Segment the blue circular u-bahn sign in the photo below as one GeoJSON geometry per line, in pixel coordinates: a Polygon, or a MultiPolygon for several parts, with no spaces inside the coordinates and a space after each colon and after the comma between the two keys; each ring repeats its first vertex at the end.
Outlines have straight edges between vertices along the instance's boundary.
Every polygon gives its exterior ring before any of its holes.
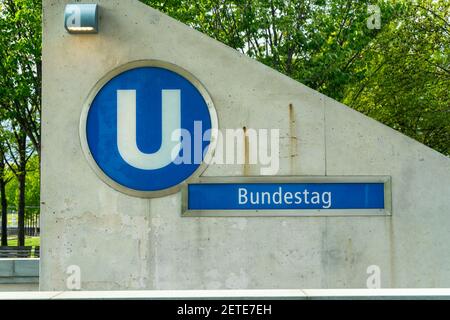
{"type": "Polygon", "coordinates": [[[147,197],[156,197],[178,191],[179,186],[190,177],[199,175],[202,170],[204,157],[212,152],[211,129],[217,128],[217,118],[211,99],[203,86],[194,77],[184,70],[168,63],[153,61],[132,63],[114,71],[100,82],[92,93],[82,114],[80,130],[83,148],[91,164],[100,177],[111,186],[120,191],[132,195],[147,197]]]}

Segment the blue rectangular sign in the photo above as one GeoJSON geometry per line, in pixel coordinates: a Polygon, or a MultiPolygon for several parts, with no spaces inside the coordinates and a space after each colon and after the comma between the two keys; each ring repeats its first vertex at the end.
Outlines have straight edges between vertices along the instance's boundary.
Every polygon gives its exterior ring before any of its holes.
{"type": "Polygon", "coordinates": [[[385,187],[383,182],[377,182],[365,183],[361,182],[349,183],[283,183],[196,183],[187,185],[187,210],[199,211],[208,210],[318,210],[354,209],[385,209],[385,187]]]}

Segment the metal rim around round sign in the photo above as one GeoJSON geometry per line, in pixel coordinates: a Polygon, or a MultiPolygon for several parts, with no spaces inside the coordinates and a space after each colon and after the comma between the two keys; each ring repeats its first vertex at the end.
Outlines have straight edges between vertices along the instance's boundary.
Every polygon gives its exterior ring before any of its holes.
{"type": "Polygon", "coordinates": [[[143,198],[154,198],[166,196],[180,191],[182,186],[192,181],[196,181],[206,169],[208,165],[204,160],[206,158],[211,158],[214,154],[217,142],[218,118],[213,101],[206,89],[198,79],[189,72],[178,66],[165,61],[155,60],[140,60],[125,64],[111,71],[102,78],[93,88],[89,94],[84,105],[81,113],[79,131],[81,146],[84,154],[90,166],[99,178],[109,186],[122,193],[133,196],[143,198]],[[102,88],[111,80],[117,76],[127,71],[141,67],[155,67],[165,69],[179,75],[184,78],[194,86],[203,98],[207,106],[209,112],[211,124],[211,137],[207,151],[203,158],[202,162],[190,177],[176,185],[165,189],[154,191],[144,191],[131,189],[115,181],[104,172],[97,163],[89,147],[87,135],[87,124],[89,111],[95,98],[102,88]]]}

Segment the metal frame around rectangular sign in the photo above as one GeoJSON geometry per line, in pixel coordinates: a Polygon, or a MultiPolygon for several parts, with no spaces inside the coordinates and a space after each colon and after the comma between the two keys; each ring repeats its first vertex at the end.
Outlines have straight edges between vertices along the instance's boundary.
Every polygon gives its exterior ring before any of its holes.
{"type": "Polygon", "coordinates": [[[315,217],[358,216],[392,216],[392,197],[391,176],[275,176],[239,176],[229,177],[200,177],[183,185],[181,190],[182,194],[182,216],[185,217],[315,217]],[[188,210],[188,188],[189,184],[201,184],[204,183],[219,183],[223,184],[232,183],[384,183],[384,209],[303,209],[295,210],[291,209],[275,210],[188,210]]]}

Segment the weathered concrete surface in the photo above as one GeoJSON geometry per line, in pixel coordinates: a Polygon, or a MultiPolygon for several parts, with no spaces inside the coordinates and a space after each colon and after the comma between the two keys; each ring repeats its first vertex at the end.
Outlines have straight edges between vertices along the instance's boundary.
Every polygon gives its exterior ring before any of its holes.
{"type": "MultiPolygon", "coordinates": [[[[41,290],[65,290],[68,265],[81,266],[82,290],[146,289],[174,289],[363,288],[366,284],[368,265],[380,266],[382,287],[450,287],[450,232],[450,159],[274,71],[134,0],[100,0],[100,33],[96,35],[68,35],[63,26],[64,1],[44,0],[43,78],[42,161],[42,205],[41,290]],[[81,109],[90,91],[99,79],[113,69],[128,62],[143,59],[159,59],[178,65],[195,75],[209,91],[217,110],[220,128],[281,128],[281,175],[391,175],[393,191],[393,217],[219,218],[181,218],[181,194],[150,200],[138,199],[118,193],[102,182],[90,168],[81,149],[78,132],[81,109]]],[[[259,174],[259,167],[210,166],[205,174],[211,176],[259,174]]]]}

